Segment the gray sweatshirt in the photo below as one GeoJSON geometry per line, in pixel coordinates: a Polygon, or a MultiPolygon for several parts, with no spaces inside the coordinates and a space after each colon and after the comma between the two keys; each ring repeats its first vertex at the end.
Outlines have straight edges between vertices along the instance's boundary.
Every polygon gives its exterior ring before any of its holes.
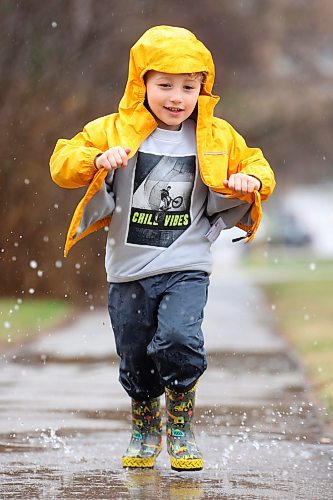
{"type": "Polygon", "coordinates": [[[137,154],[129,162],[127,168],[118,168],[114,174],[112,188],[114,195],[115,207],[109,230],[106,249],[106,264],[107,278],[109,282],[126,282],[162,273],[185,270],[200,270],[211,273],[212,261],[210,249],[211,243],[206,235],[210,228],[210,224],[205,214],[206,208],[208,189],[203,183],[198,173],[196,150],[195,123],[191,120],[186,120],[179,131],[156,129],[142,144],[137,154]]]}

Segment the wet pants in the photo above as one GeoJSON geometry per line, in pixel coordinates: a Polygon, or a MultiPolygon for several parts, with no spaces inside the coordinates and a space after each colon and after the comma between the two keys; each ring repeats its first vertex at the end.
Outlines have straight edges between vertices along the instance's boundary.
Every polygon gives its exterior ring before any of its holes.
{"type": "Polygon", "coordinates": [[[110,283],[109,290],[108,307],[115,338],[117,352],[121,359],[120,363],[119,378],[120,382],[129,396],[139,401],[160,396],[166,387],[179,391],[189,390],[207,367],[202,330],[203,310],[206,304],[209,279],[207,273],[200,271],[186,271],[161,274],[135,281],[120,283],[110,283]]]}

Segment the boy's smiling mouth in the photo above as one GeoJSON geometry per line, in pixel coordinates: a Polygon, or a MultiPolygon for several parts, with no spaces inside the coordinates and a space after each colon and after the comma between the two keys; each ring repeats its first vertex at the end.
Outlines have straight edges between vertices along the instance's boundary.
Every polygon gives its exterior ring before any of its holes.
{"type": "Polygon", "coordinates": [[[175,112],[179,112],[183,111],[183,109],[175,107],[169,107],[165,106],[164,108],[168,110],[168,111],[175,112]]]}

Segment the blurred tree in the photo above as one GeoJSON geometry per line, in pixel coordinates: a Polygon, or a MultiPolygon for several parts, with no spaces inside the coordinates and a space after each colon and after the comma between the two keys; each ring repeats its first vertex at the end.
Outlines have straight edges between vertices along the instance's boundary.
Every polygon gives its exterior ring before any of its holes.
{"type": "Polygon", "coordinates": [[[0,167],[0,202],[1,222],[0,239],[1,295],[29,293],[30,288],[41,294],[77,296],[90,301],[105,295],[105,278],[103,261],[105,233],[92,236],[75,247],[69,259],[62,260],[62,251],[66,230],[76,203],[82,195],[82,191],[69,191],[58,188],[50,180],[48,162],[57,138],[73,136],[88,120],[116,111],[126,81],[129,49],[142,33],[151,26],[161,24],[179,25],[191,29],[212,51],[216,65],[216,93],[223,96],[216,113],[231,121],[250,143],[261,145],[275,170],[281,187],[294,183],[323,181],[330,175],[333,158],[330,145],[333,128],[333,34],[330,21],[333,14],[333,3],[329,0],[279,0],[208,0],[201,2],[186,0],[170,0],[163,2],[148,0],[98,0],[52,0],[45,2],[38,0],[0,0],[0,144],[2,155],[0,167]],[[37,267],[31,266],[31,261],[37,261],[37,267]]]}

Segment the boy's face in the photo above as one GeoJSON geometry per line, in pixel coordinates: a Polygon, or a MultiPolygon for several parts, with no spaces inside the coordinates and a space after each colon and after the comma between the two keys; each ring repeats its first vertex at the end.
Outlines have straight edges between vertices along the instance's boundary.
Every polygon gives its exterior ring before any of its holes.
{"type": "Polygon", "coordinates": [[[179,130],[182,122],[186,120],[193,112],[197,102],[201,87],[201,75],[175,74],[163,73],[152,70],[147,72],[146,79],[147,98],[150,109],[156,120],[160,128],[171,130],[179,130]]]}

